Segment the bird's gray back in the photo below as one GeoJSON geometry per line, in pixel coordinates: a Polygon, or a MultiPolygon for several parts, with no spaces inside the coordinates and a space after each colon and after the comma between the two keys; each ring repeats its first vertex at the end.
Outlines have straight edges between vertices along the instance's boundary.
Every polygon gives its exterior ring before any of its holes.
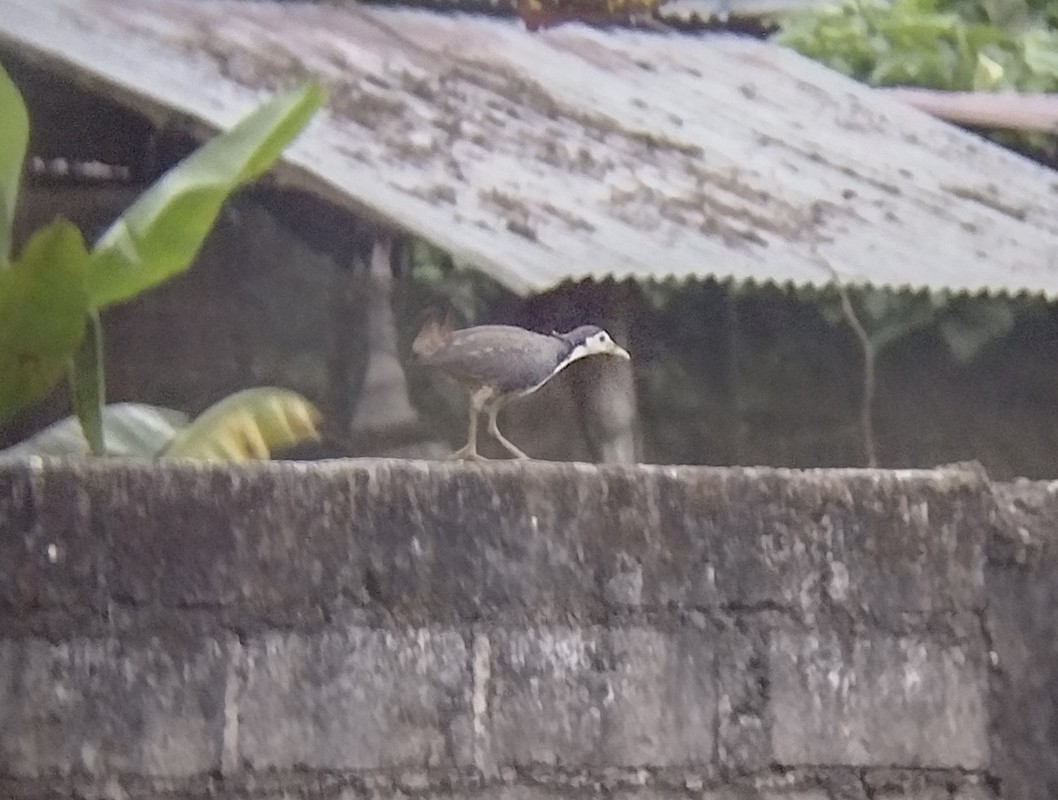
{"type": "Polygon", "coordinates": [[[545,381],[570,348],[569,344],[557,337],[533,332],[512,326],[486,325],[456,331],[451,334],[445,345],[432,355],[422,359],[423,363],[441,369],[455,379],[468,384],[491,386],[503,393],[531,388],[545,381]]]}

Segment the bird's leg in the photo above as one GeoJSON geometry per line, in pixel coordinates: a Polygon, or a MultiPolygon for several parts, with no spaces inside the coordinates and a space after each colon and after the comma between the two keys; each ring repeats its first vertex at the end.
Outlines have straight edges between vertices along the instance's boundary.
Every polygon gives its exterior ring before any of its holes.
{"type": "Polygon", "coordinates": [[[500,404],[492,404],[488,409],[488,431],[502,446],[518,459],[528,459],[529,456],[504,437],[498,428],[497,420],[500,404]]]}
{"type": "Polygon", "coordinates": [[[476,448],[478,420],[483,405],[491,393],[486,389],[481,389],[471,395],[469,409],[468,441],[464,446],[452,454],[450,458],[456,460],[488,460],[483,456],[479,455],[476,448]]]}
{"type": "Polygon", "coordinates": [[[463,447],[453,453],[450,458],[454,460],[478,460],[484,458],[477,453],[476,445],[477,435],[478,416],[481,411],[472,400],[470,406],[468,436],[468,441],[463,447]]]}

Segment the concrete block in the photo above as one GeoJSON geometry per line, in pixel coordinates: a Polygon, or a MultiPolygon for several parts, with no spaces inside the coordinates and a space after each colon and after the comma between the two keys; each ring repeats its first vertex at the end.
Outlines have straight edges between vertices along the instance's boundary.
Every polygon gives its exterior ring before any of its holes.
{"type": "Polygon", "coordinates": [[[772,763],[768,770],[755,773],[751,778],[753,786],[760,793],[753,800],[768,798],[775,800],[817,800],[869,800],[870,794],[862,780],[862,770],[836,764],[815,768],[809,766],[788,768],[772,763]]]}
{"type": "Polygon", "coordinates": [[[237,699],[239,725],[238,740],[241,759],[255,770],[304,768],[341,770],[393,768],[459,767],[473,764],[471,681],[467,648],[460,633],[441,629],[375,630],[353,627],[309,634],[269,633],[249,639],[244,646],[245,683],[237,699]]]}
{"type": "Polygon", "coordinates": [[[867,770],[863,777],[863,783],[870,791],[870,797],[880,800],[951,800],[949,784],[952,780],[952,774],[938,771],[908,769],[885,768],[867,770]]]}
{"type": "Polygon", "coordinates": [[[848,637],[825,631],[808,632],[779,630],[773,633],[770,651],[773,756],[778,764],[868,766],[906,765],[910,767],[984,769],[989,763],[987,698],[988,682],[982,641],[951,645],[913,636],[898,636],[877,632],[848,637]]]}
{"type": "Polygon", "coordinates": [[[54,473],[37,461],[0,465],[0,577],[0,630],[17,631],[26,612],[56,612],[72,623],[98,613],[105,605],[103,590],[102,549],[86,517],[87,496],[83,487],[67,473],[54,473]]]}
{"type": "MultiPolygon", "coordinates": [[[[823,558],[823,590],[828,601],[857,616],[866,610],[872,619],[894,620],[905,614],[924,615],[984,608],[985,604],[984,582],[985,548],[992,531],[993,503],[983,474],[953,472],[915,473],[911,472],[865,471],[842,480],[837,494],[845,494],[841,500],[822,497],[809,531],[823,558]]],[[[802,491],[797,501],[811,503],[811,490],[802,491]]]]}
{"type": "Polygon", "coordinates": [[[768,672],[768,643],[762,625],[743,629],[730,628],[714,636],[717,663],[718,721],[717,755],[721,766],[733,774],[747,774],[765,770],[771,762],[769,709],[767,701],[770,678],[768,672]]]}
{"type": "Polygon", "coordinates": [[[691,798],[695,800],[760,800],[759,794],[748,787],[727,786],[715,788],[704,788],[700,786],[686,787],[682,790],[674,787],[644,786],[633,789],[625,789],[612,793],[605,791],[595,794],[595,800],[687,800],[691,798]]]}
{"type": "Polygon", "coordinates": [[[350,482],[356,477],[333,470],[317,470],[292,464],[257,467],[231,465],[219,470],[204,465],[184,464],[161,470],[134,465],[105,471],[86,469],[80,479],[87,492],[95,531],[108,541],[108,588],[135,603],[165,607],[232,606],[248,613],[294,613],[299,608],[341,595],[358,595],[364,580],[359,565],[355,518],[364,512],[353,509],[350,482]]]}
{"type": "Polygon", "coordinates": [[[175,779],[208,773],[220,767],[228,652],[225,642],[209,639],[194,641],[145,640],[132,643],[78,639],[58,644],[32,638],[0,641],[0,775],[34,779],[50,773],[110,776],[118,772],[175,779]]]}
{"type": "Polygon", "coordinates": [[[483,470],[444,463],[385,462],[371,467],[358,494],[357,508],[365,511],[356,534],[365,542],[365,570],[372,578],[372,600],[414,619],[476,620],[507,616],[523,621],[585,615],[602,608],[593,550],[576,526],[576,518],[585,511],[578,500],[598,490],[584,466],[550,464],[541,470],[500,463],[483,470]]]}
{"type": "Polygon", "coordinates": [[[689,503],[686,528],[714,541],[714,560],[720,596],[727,602],[742,606],[777,604],[812,615],[824,597],[858,615],[865,611],[876,617],[957,609],[983,604],[983,546],[988,530],[987,498],[982,479],[963,473],[900,473],[873,471],[786,472],[733,470],[725,473],[721,492],[711,492],[725,510],[702,508],[703,500],[689,503]]]}
{"type": "Polygon", "coordinates": [[[491,637],[492,657],[489,709],[492,754],[498,765],[550,765],[576,767],[691,766],[709,764],[713,759],[716,698],[713,648],[705,634],[694,629],[670,633],[635,628],[611,630],[593,628],[496,631],[491,637]]]}
{"type": "MultiPolygon", "coordinates": [[[[997,795],[990,789],[978,783],[968,783],[957,788],[952,796],[952,800],[998,800],[997,795]]],[[[1006,796],[1010,798],[1017,797],[1026,797],[1026,795],[1005,792],[1006,796]]],[[[1045,787],[1040,787],[1041,792],[1045,791],[1045,787]]]]}

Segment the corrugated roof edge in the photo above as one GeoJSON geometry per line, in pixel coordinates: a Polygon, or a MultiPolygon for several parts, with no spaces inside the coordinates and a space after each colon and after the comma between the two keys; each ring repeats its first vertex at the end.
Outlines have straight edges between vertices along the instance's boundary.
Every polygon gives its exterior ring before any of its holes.
{"type": "MultiPolygon", "coordinates": [[[[824,283],[797,283],[791,280],[784,281],[748,279],[741,279],[713,274],[698,276],[683,276],[654,277],[644,280],[613,275],[602,277],[568,278],[537,294],[545,294],[570,286],[589,284],[622,283],[630,281],[643,285],[684,287],[700,283],[713,283],[728,288],[736,293],[775,290],[783,294],[807,301],[838,290],[835,281],[824,283]]],[[[874,284],[863,282],[847,282],[842,284],[847,291],[858,292],[870,290],[915,297],[929,296],[947,300],[963,300],[967,299],[1041,302],[1052,305],[1058,298],[1048,296],[1045,292],[1035,292],[1025,289],[1015,292],[1004,290],[990,291],[986,289],[972,290],[932,290],[928,287],[905,284],[874,284]]],[[[485,274],[488,272],[469,266],[465,267],[485,274]]]]}

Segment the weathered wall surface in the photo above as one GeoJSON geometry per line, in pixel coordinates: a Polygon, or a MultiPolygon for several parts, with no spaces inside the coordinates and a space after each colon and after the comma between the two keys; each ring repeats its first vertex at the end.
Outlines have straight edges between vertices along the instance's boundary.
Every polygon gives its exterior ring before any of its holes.
{"type": "Polygon", "coordinates": [[[987,627],[992,635],[992,647],[1000,656],[994,682],[995,730],[1008,734],[996,736],[995,757],[1009,797],[1058,798],[1058,483],[1022,481],[996,487],[998,525],[989,550],[987,578],[987,627]]]}
{"type": "Polygon", "coordinates": [[[448,798],[677,800],[979,800],[1053,797],[1054,761],[1054,581],[1035,546],[1058,516],[1058,494],[1033,484],[993,490],[982,472],[787,471],[656,467],[606,468],[542,463],[471,465],[388,460],[233,467],[92,462],[8,465],[0,474],[0,797],[448,798]]]}

